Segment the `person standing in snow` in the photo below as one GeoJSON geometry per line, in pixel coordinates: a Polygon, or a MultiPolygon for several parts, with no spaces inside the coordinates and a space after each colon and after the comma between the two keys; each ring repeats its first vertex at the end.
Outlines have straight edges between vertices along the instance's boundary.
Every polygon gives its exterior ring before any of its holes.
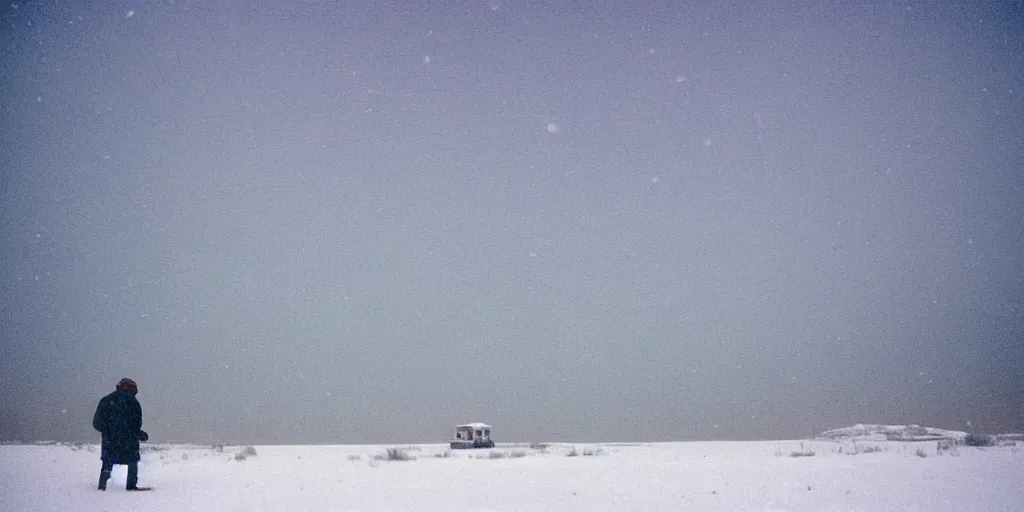
{"type": "Polygon", "coordinates": [[[131,491],[148,489],[138,487],[138,463],[140,459],[140,441],[148,441],[148,434],[142,430],[142,413],[141,406],[136,397],[138,386],[132,379],[124,378],[117,383],[115,391],[100,400],[93,418],[93,427],[102,434],[101,455],[102,464],[98,490],[105,491],[107,482],[111,475],[114,464],[128,465],[126,489],[131,491]]]}

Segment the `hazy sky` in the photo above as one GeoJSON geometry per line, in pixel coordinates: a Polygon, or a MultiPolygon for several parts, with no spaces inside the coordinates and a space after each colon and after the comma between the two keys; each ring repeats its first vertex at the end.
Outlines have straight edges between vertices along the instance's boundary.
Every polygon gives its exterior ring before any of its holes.
{"type": "Polygon", "coordinates": [[[498,440],[679,440],[795,437],[861,422],[910,423],[986,431],[1024,430],[1024,9],[1020,2],[755,2],[483,1],[457,2],[201,1],[21,2],[2,6],[0,93],[2,180],[2,316],[0,326],[0,439],[99,440],[89,423],[97,401],[126,375],[139,383],[146,427],[154,441],[277,443],[445,442],[456,422],[489,421],[498,440]]]}

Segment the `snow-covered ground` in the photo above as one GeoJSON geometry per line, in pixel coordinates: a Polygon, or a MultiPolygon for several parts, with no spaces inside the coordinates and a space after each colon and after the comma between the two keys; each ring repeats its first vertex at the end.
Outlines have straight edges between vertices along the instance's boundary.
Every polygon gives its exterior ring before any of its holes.
{"type": "Polygon", "coordinates": [[[399,461],[377,460],[390,446],[254,446],[255,455],[245,455],[246,447],[232,446],[220,448],[177,445],[147,445],[140,468],[140,485],[155,486],[154,492],[130,493],[124,490],[125,468],[117,465],[107,493],[95,490],[100,463],[96,445],[0,445],[0,511],[251,511],[501,510],[644,511],[1024,511],[1024,450],[1022,445],[979,448],[960,446],[940,450],[940,442],[817,440],[813,441],[714,442],[585,445],[553,444],[547,447],[502,445],[492,450],[449,451],[445,445],[415,445],[401,448],[414,460],[399,461]]]}

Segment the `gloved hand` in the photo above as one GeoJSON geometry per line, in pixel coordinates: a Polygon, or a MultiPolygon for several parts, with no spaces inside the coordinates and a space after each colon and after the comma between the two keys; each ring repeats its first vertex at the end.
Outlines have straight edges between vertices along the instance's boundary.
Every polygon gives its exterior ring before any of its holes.
{"type": "Polygon", "coordinates": [[[144,442],[148,441],[149,440],[149,436],[147,432],[140,430],[139,433],[138,437],[139,441],[144,442]]]}

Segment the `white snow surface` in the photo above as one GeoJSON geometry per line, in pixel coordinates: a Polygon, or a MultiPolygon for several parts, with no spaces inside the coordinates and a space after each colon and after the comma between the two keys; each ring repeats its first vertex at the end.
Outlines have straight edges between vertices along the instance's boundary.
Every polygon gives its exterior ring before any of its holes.
{"type": "Polygon", "coordinates": [[[460,510],[465,511],[997,511],[1023,510],[1024,498],[1024,452],[1019,445],[988,448],[961,447],[940,453],[937,442],[879,441],[874,451],[850,452],[850,441],[817,440],[809,441],[712,442],[621,444],[552,444],[543,449],[526,445],[503,445],[491,450],[448,450],[444,444],[399,446],[416,459],[405,461],[377,460],[390,446],[349,445],[254,446],[256,454],[242,457],[247,446],[211,447],[147,444],[140,465],[140,484],[156,487],[153,492],[131,493],[124,490],[125,466],[117,466],[106,492],[96,491],[100,462],[96,445],[0,445],[0,511],[83,511],[128,510],[144,512],[287,510],[296,511],[460,510]],[[577,456],[566,456],[575,448],[577,456]]]}

